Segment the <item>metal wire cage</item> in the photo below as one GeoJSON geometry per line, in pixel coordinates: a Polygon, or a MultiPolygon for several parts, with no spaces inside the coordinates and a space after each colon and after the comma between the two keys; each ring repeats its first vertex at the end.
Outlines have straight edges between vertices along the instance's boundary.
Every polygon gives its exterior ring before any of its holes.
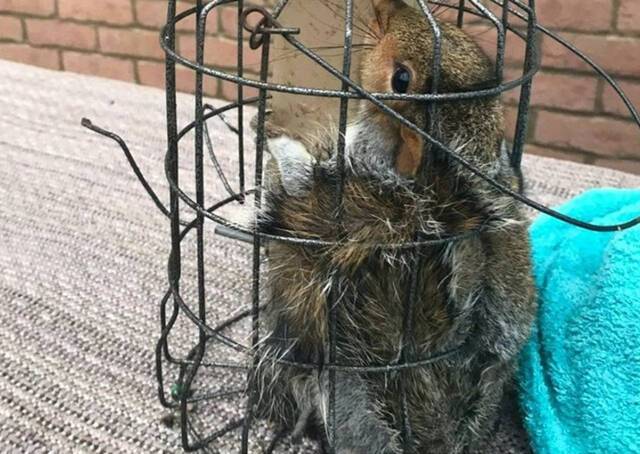
{"type": "MultiPolygon", "coordinates": [[[[243,0],[198,0],[193,8],[177,15],[176,0],[167,0],[167,22],[162,31],[160,43],[166,54],[167,147],[164,170],[171,189],[169,208],[165,207],[142,174],[123,140],[84,119],[83,125],[119,142],[138,178],[171,225],[171,250],[167,267],[169,287],[160,303],[160,335],[156,348],[156,370],[160,402],[167,408],[175,408],[179,417],[184,450],[212,449],[226,436],[241,453],[253,452],[251,439],[256,423],[254,415],[255,389],[250,382],[257,358],[251,359],[251,353],[261,340],[259,326],[263,309],[261,271],[265,242],[274,241],[313,244],[312,240],[274,235],[234,222],[219,212],[228,205],[251,205],[259,212],[262,203],[263,155],[265,151],[265,123],[269,93],[278,92],[302,96],[327,97],[339,100],[337,157],[343,164],[349,103],[364,99],[418,134],[430,145],[473,174],[526,205],[579,227],[600,231],[614,231],[637,225],[640,219],[613,226],[592,225],[556,212],[497,182],[440,142],[431,128],[442,103],[496,96],[509,90],[520,90],[517,119],[509,154],[512,167],[519,172],[527,128],[527,117],[533,79],[540,66],[538,35],[544,34],[572,51],[610,84],[624,101],[636,123],[640,124],[638,113],[615,82],[591,59],[537,22],[534,0],[456,0],[452,2],[417,0],[417,5],[433,34],[433,83],[429,94],[368,93],[351,78],[354,22],[354,0],[343,0],[344,56],[341,69],[334,67],[321,55],[298,40],[299,29],[280,22],[281,14],[292,0],[281,0],[271,9],[246,4],[243,0]],[[442,92],[439,86],[442,46],[435,10],[443,7],[456,11],[458,27],[465,27],[465,17],[479,18],[495,29],[495,78],[487,88],[459,93],[442,92]],[[249,242],[252,246],[250,307],[214,325],[207,321],[207,307],[214,303],[207,298],[205,270],[205,224],[215,222],[216,231],[233,240],[249,242]],[[314,62],[339,82],[342,88],[336,90],[280,84],[270,80],[271,42],[275,35],[280,36],[296,52],[314,62]],[[230,73],[204,65],[207,17],[222,6],[237,8],[237,71],[230,73]],[[230,111],[236,111],[237,124],[227,124],[237,135],[237,177],[232,185],[219,164],[209,133],[208,122],[230,111]],[[194,70],[195,90],[195,120],[182,128],[178,125],[176,95],[176,64],[194,70]],[[195,197],[190,196],[179,182],[179,143],[189,133],[195,133],[195,197]],[[195,233],[197,287],[190,302],[180,289],[184,256],[181,245],[191,232],[195,233]],[[237,85],[237,101],[220,108],[211,107],[202,99],[205,78],[217,78],[237,85]],[[205,411],[220,412],[217,401],[229,406],[245,406],[244,417],[222,422],[219,427],[209,427],[191,406],[214,403],[205,411]],[[245,157],[245,108],[250,104],[257,105],[256,141],[252,185],[247,182],[249,172],[245,157]],[[414,125],[383,102],[392,99],[419,101],[426,105],[430,125],[414,125]],[[195,61],[176,52],[176,25],[195,16],[195,61]],[[170,346],[172,332],[179,320],[186,320],[197,333],[197,339],[183,355],[176,355],[170,346]],[[207,149],[219,180],[228,194],[220,200],[205,201],[205,161],[207,149]],[[525,50],[519,78],[505,80],[505,56],[509,43],[521,42],[525,50]],[[206,369],[213,384],[221,374],[235,374],[236,388],[201,391],[193,386],[206,369]],[[247,38],[251,48],[260,50],[259,79],[245,77],[243,46],[247,38]],[[226,363],[206,359],[208,353],[220,347],[250,359],[226,363]],[[248,345],[227,332],[232,326],[249,321],[252,335],[248,345]],[[243,87],[254,87],[260,93],[254,98],[244,98],[243,87]],[[180,208],[184,204],[196,216],[186,221],[180,208]]],[[[399,370],[428,365],[451,352],[443,352],[428,358],[410,358],[404,355],[398,364],[357,366],[336,362],[334,304],[328,308],[330,348],[323,364],[286,364],[286,367],[319,368],[329,371],[329,413],[327,430],[330,442],[338,437],[333,409],[336,400],[335,375],[336,370],[373,371],[399,370]]],[[[274,451],[280,438],[274,434],[265,451],[274,451]]],[[[420,240],[403,246],[409,250],[427,242],[420,240]]],[[[419,273],[416,268],[409,282],[415,288],[419,273]]],[[[404,434],[412,433],[408,421],[404,421],[404,434]]],[[[411,328],[408,320],[405,334],[409,337],[411,328]]]]}

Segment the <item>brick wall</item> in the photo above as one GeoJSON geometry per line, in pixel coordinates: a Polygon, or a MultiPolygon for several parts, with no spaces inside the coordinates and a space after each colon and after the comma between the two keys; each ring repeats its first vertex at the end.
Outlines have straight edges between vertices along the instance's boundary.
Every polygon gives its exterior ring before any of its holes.
{"type": "MultiPolygon", "coordinates": [[[[158,32],[166,13],[166,0],[0,0],[0,57],[45,67],[101,76],[160,87],[164,84],[163,54],[158,45],[158,32]]],[[[549,39],[541,38],[544,68],[534,83],[528,151],[535,153],[615,168],[640,173],[640,130],[629,121],[630,116],[612,91],[583,64],[549,39]]],[[[618,80],[636,105],[640,107],[640,0],[537,0],[540,22],[553,28],[597,61],[618,80]]],[[[204,59],[207,64],[226,69],[235,68],[235,10],[224,9],[211,15],[207,26],[210,51],[215,44],[215,53],[208,53],[204,59]]],[[[178,47],[182,55],[194,57],[193,26],[192,19],[179,26],[178,47]]],[[[236,89],[233,85],[208,78],[204,88],[208,95],[233,98],[236,89]]],[[[186,92],[193,88],[193,75],[188,69],[178,68],[178,88],[186,92]]],[[[256,54],[245,48],[249,75],[256,74],[258,60],[256,54]]],[[[514,46],[506,58],[513,65],[521,60],[521,50],[514,46]]],[[[512,108],[508,117],[512,124],[517,92],[505,96],[512,108]]],[[[179,2],[180,11],[194,4],[191,0],[179,2]]]]}
{"type": "MultiPolygon", "coordinates": [[[[0,58],[18,61],[44,67],[100,76],[159,87],[164,87],[164,54],[159,44],[159,31],[166,19],[166,0],[0,0],[0,58]]],[[[237,16],[236,9],[227,8],[211,13],[207,23],[207,49],[214,50],[204,57],[206,64],[226,69],[234,69],[236,60],[235,36],[237,16]]],[[[181,55],[194,59],[195,49],[193,32],[195,25],[192,17],[178,24],[177,46],[181,55]]],[[[233,96],[236,86],[207,77],[204,89],[207,95],[229,98],[233,96]]],[[[178,65],[177,82],[180,91],[193,91],[193,72],[178,65]]],[[[258,62],[256,53],[245,46],[245,59],[249,76],[256,76],[258,62]]],[[[194,6],[194,0],[178,2],[178,12],[194,6]]]]}
{"type": "MultiPolygon", "coordinates": [[[[576,57],[546,37],[541,37],[542,61],[543,69],[534,81],[528,151],[534,153],[640,173],[640,128],[630,121],[631,115],[615,93],[608,85],[576,57]]],[[[640,0],[537,0],[539,21],[556,31],[591,57],[617,80],[635,105],[640,109],[640,0]]]]}

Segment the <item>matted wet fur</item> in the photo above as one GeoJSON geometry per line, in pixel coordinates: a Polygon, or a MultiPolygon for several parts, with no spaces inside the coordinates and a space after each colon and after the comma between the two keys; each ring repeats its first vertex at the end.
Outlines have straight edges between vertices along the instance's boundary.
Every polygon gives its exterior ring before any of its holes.
{"type": "MultiPolygon", "coordinates": [[[[264,323],[269,334],[259,347],[260,363],[253,383],[258,387],[258,413],[297,434],[312,434],[326,443],[325,425],[328,399],[328,372],[277,365],[273,358],[322,363],[328,353],[328,301],[335,303],[337,322],[337,354],[339,363],[360,365],[398,362],[403,341],[403,322],[411,269],[419,266],[419,286],[412,316],[414,335],[409,356],[415,360],[463,345],[458,353],[436,363],[399,372],[371,373],[337,372],[336,381],[337,453],[401,453],[401,373],[407,379],[408,415],[413,432],[415,453],[461,453],[470,449],[493,428],[504,393],[511,386],[519,350],[528,337],[536,306],[530,267],[527,225],[515,202],[446,159],[431,159],[425,185],[414,182],[424,148],[421,139],[398,125],[369,104],[363,103],[355,122],[349,125],[341,216],[336,221],[336,196],[339,182],[333,131],[302,142],[286,137],[269,140],[269,150],[274,159],[267,167],[268,182],[260,228],[272,233],[336,242],[326,246],[305,246],[272,242],[269,246],[266,285],[270,296],[264,323]],[[428,238],[468,234],[456,241],[421,247],[417,255],[410,250],[377,246],[413,242],[416,230],[428,238]]],[[[363,86],[370,91],[390,91],[388,76],[398,64],[412,68],[412,92],[428,92],[431,43],[429,30],[421,15],[398,0],[377,0],[376,6],[375,37],[361,67],[363,86]]],[[[502,108],[496,97],[442,105],[436,126],[438,138],[504,184],[514,184],[514,176],[503,146],[502,108]]],[[[443,23],[443,85],[449,91],[473,87],[491,77],[491,63],[461,30],[443,23]]],[[[424,121],[424,105],[389,103],[417,125],[424,121]]]]}

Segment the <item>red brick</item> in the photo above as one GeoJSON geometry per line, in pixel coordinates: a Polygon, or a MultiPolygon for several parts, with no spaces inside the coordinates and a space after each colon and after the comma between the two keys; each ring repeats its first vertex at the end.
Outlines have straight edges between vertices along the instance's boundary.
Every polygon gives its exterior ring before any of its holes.
{"type": "Polygon", "coordinates": [[[637,157],[640,152],[640,131],[636,125],[625,121],[599,117],[580,117],[543,111],[537,113],[535,136],[535,142],[561,148],[567,148],[583,150],[601,156],[623,158],[630,158],[637,157]]]}
{"type": "MultiPolygon", "coordinates": [[[[136,16],[137,20],[141,25],[149,27],[160,28],[165,25],[167,17],[167,7],[166,2],[159,2],[156,0],[138,0],[136,3],[136,16]]],[[[191,15],[178,22],[176,26],[177,30],[195,32],[195,15],[191,15]]],[[[207,33],[216,33],[218,30],[217,9],[213,9],[209,14],[207,21],[207,33]]],[[[177,3],[176,11],[179,13],[193,7],[193,4],[184,1],[177,3]]]]}
{"type": "Polygon", "coordinates": [[[144,85],[155,86],[153,87],[164,88],[165,86],[165,65],[161,63],[145,61],[137,61],[136,63],[138,74],[139,82],[144,85]]]}
{"type": "MultiPolygon", "coordinates": [[[[196,73],[184,67],[182,67],[177,69],[176,78],[176,86],[179,91],[187,93],[195,93],[195,81],[196,73]]],[[[203,90],[205,96],[214,97],[218,96],[218,79],[205,75],[203,81],[203,90]]]]}
{"type": "Polygon", "coordinates": [[[58,0],[58,6],[59,16],[63,18],[71,18],[77,20],[103,22],[113,24],[129,24],[133,21],[132,0],[102,0],[98,1],[76,0],[58,0]]]}
{"type": "Polygon", "coordinates": [[[132,61],[96,54],[91,54],[69,51],[63,51],[63,64],[64,70],[83,74],[94,75],[112,79],[135,82],[134,66],[132,61]]]}
{"type": "MultiPolygon", "coordinates": [[[[221,90],[220,94],[222,98],[228,100],[233,101],[237,100],[237,84],[231,82],[225,81],[221,81],[221,90]]],[[[258,96],[258,92],[257,88],[245,86],[243,89],[243,96],[246,100],[246,98],[258,96]]]]}
{"type": "Polygon", "coordinates": [[[51,16],[55,11],[55,0],[0,0],[0,12],[5,12],[22,13],[40,16],[51,16]]]}
{"type": "MultiPolygon", "coordinates": [[[[531,105],[536,106],[551,107],[575,111],[594,111],[597,93],[597,79],[585,76],[577,76],[544,72],[539,72],[534,79],[533,86],[531,105]]],[[[520,95],[520,90],[511,90],[505,94],[505,100],[516,103],[520,95]]],[[[509,71],[509,80],[516,78],[522,72],[509,71]]]]}
{"type": "Polygon", "coordinates": [[[23,41],[23,29],[21,21],[18,18],[9,16],[0,16],[0,38],[13,41],[23,41]]]}
{"type": "Polygon", "coordinates": [[[51,45],[81,49],[95,49],[97,42],[95,29],[90,26],[84,25],[52,19],[27,19],[26,24],[28,40],[31,44],[42,45],[51,45]]]}
{"type": "Polygon", "coordinates": [[[637,0],[621,0],[620,5],[617,22],[618,29],[623,31],[640,32],[640,2],[637,0]]]}
{"type": "Polygon", "coordinates": [[[640,175],[640,160],[631,160],[609,159],[597,159],[594,163],[595,165],[609,168],[635,174],[640,175]]]}
{"type": "MultiPolygon", "coordinates": [[[[640,65],[637,58],[640,53],[640,38],[597,35],[566,34],[562,36],[573,44],[606,70],[614,74],[621,74],[629,76],[640,76],[640,65]]],[[[543,43],[543,65],[548,67],[587,70],[591,68],[564,47],[545,36],[543,43]]]]}
{"type": "MultiPolygon", "coordinates": [[[[167,16],[167,5],[164,3],[152,0],[138,0],[135,6],[136,16],[136,20],[139,24],[150,27],[159,28],[165,24],[167,16]]],[[[181,22],[182,24],[186,19],[181,22]]]]}
{"type": "Polygon", "coordinates": [[[58,51],[53,49],[33,48],[26,44],[6,43],[0,43],[0,59],[5,59],[42,67],[53,69],[60,69],[58,51]]]}
{"type": "MultiPolygon", "coordinates": [[[[605,111],[614,114],[626,116],[630,116],[630,112],[617,93],[607,84],[603,93],[603,106],[605,111]]],[[[619,85],[636,108],[640,113],[640,82],[620,82],[619,85]]]]}
{"type": "MultiPolygon", "coordinates": [[[[208,37],[205,43],[205,56],[204,61],[206,65],[228,68],[237,68],[237,46],[236,41],[217,37],[208,37]]],[[[181,55],[191,60],[196,60],[195,49],[195,40],[192,35],[186,36],[179,37],[179,47],[181,55]]],[[[245,43],[244,48],[244,68],[249,69],[258,70],[260,61],[260,51],[251,50],[245,43]]]]}
{"type": "MultiPolygon", "coordinates": [[[[494,26],[484,23],[467,25],[463,28],[470,36],[482,49],[489,58],[495,62],[497,55],[497,38],[498,34],[494,26]]],[[[504,57],[506,63],[522,66],[524,61],[526,47],[524,41],[515,35],[509,33],[504,57]]]]}
{"type": "MultiPolygon", "coordinates": [[[[238,9],[235,7],[225,7],[220,10],[220,22],[222,31],[228,36],[235,38],[237,36],[238,26],[238,9]]],[[[249,36],[246,33],[245,36],[249,36]]]]}
{"type": "Polygon", "coordinates": [[[576,30],[593,32],[598,31],[608,31],[610,27],[613,16],[613,4],[612,0],[589,0],[587,6],[584,0],[538,0],[536,4],[537,18],[540,23],[549,28],[576,30]],[[584,12],[586,6],[588,13],[584,12]]]}
{"type": "MultiPolygon", "coordinates": [[[[161,63],[145,61],[138,61],[137,66],[139,79],[141,84],[165,89],[165,65],[161,63]]],[[[192,93],[195,91],[195,72],[187,68],[180,66],[176,66],[176,87],[179,92],[192,93]]],[[[205,76],[203,83],[204,93],[208,96],[217,96],[218,84],[216,79],[205,76]]]]}
{"type": "Polygon", "coordinates": [[[129,55],[141,57],[157,58],[160,59],[164,57],[164,52],[161,47],[159,41],[159,35],[157,32],[137,29],[117,29],[105,27],[100,27],[98,31],[99,41],[101,50],[106,53],[121,55],[129,55]]]}

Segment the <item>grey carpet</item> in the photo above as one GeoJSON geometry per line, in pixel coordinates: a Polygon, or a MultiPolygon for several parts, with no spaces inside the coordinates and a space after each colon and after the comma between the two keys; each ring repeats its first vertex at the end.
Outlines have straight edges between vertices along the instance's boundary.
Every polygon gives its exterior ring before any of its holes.
{"type": "MultiPolygon", "coordinates": [[[[169,224],[146,197],[115,144],[80,127],[80,117],[87,116],[99,125],[123,135],[147,177],[164,200],[168,192],[163,173],[165,134],[164,99],[162,91],[117,82],[39,69],[0,60],[0,451],[119,452],[180,452],[179,430],[162,425],[160,419],[167,414],[158,402],[154,368],[154,347],[159,334],[158,304],[166,289],[166,261],[169,244],[169,224]]],[[[206,228],[207,245],[206,254],[208,320],[212,325],[247,306],[250,287],[250,258],[247,246],[214,235],[212,225],[206,228]]],[[[613,171],[529,156],[524,162],[531,196],[545,203],[555,204],[592,186],[640,187],[640,178],[613,171]]],[[[241,399],[229,399],[217,404],[202,404],[194,412],[198,428],[209,433],[242,411],[241,399]]],[[[244,373],[206,371],[196,383],[199,392],[212,392],[232,386],[241,387],[244,373]]],[[[189,239],[183,254],[183,295],[195,307],[195,247],[189,239]]],[[[226,170],[234,168],[235,137],[217,121],[214,142],[226,170]]],[[[197,331],[182,317],[171,339],[172,352],[183,355],[197,339],[197,331]]],[[[192,189],[192,134],[182,145],[181,173],[188,189],[192,189]]],[[[178,96],[181,125],[192,119],[193,98],[178,96]]],[[[219,198],[223,190],[207,167],[207,200],[219,198]]],[[[214,446],[220,452],[236,452],[238,431],[214,446]]],[[[208,352],[218,361],[242,361],[230,348],[208,352]]],[[[250,452],[259,452],[265,441],[265,427],[255,429],[250,452]]],[[[226,334],[245,343],[247,327],[241,324],[226,334]]],[[[236,219],[248,218],[241,210],[227,209],[227,215],[236,219]]],[[[304,448],[287,446],[279,452],[305,452],[304,448]]],[[[506,421],[506,438],[514,431],[506,421]]],[[[168,382],[175,378],[175,371],[168,370],[168,382]]]]}

